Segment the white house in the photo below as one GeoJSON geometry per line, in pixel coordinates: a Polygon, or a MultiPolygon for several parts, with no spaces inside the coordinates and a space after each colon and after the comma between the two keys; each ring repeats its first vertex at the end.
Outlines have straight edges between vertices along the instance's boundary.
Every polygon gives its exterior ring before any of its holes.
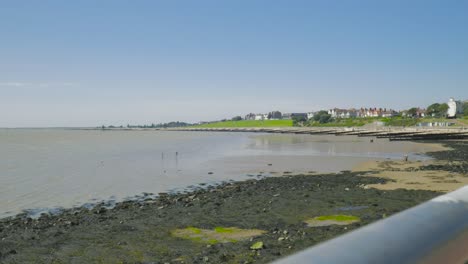
{"type": "Polygon", "coordinates": [[[347,118],[356,117],[358,116],[358,112],[356,109],[352,109],[346,110],[348,109],[341,109],[335,108],[329,110],[328,113],[329,114],[334,118],[347,118]]]}
{"type": "Polygon", "coordinates": [[[462,102],[460,101],[455,101],[454,98],[450,98],[448,103],[447,117],[452,118],[456,117],[457,114],[461,114],[463,111],[462,102]]]}
{"type": "Polygon", "coordinates": [[[264,120],[265,119],[265,115],[263,114],[256,114],[255,116],[255,120],[264,120]]]}

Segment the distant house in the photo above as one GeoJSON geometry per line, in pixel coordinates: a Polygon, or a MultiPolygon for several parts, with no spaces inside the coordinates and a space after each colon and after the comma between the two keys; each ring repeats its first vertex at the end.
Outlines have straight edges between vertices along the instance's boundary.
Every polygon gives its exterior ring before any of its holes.
{"type": "Polygon", "coordinates": [[[392,109],[386,110],[388,109],[383,109],[385,110],[381,112],[381,117],[393,117],[398,115],[398,112],[392,109]]]}
{"type": "Polygon", "coordinates": [[[264,120],[264,114],[256,114],[255,116],[255,120],[264,120]]]}
{"type": "Polygon", "coordinates": [[[282,119],[292,119],[292,116],[291,115],[293,114],[289,113],[283,113],[282,115],[282,119]]]}
{"type": "Polygon", "coordinates": [[[307,119],[309,120],[313,118],[315,114],[315,112],[308,112],[307,115],[307,119]]]}
{"type": "Polygon", "coordinates": [[[366,111],[366,115],[364,116],[369,117],[378,117],[380,116],[380,112],[379,109],[378,109],[374,107],[375,108],[370,108],[366,111]]]}
{"type": "Polygon", "coordinates": [[[447,117],[450,118],[455,118],[456,116],[456,115],[464,113],[463,112],[463,103],[460,101],[455,101],[454,98],[450,98],[448,103],[447,117]]]}
{"type": "Polygon", "coordinates": [[[330,117],[336,118],[340,118],[345,115],[346,115],[347,110],[345,109],[333,108],[328,111],[328,115],[329,114],[332,116],[330,117]]]}
{"type": "Polygon", "coordinates": [[[416,115],[416,117],[425,117],[426,113],[426,110],[425,109],[417,108],[416,115]]]}
{"type": "Polygon", "coordinates": [[[307,113],[291,113],[291,119],[298,118],[302,118],[307,119],[307,113]]]}
{"type": "Polygon", "coordinates": [[[408,110],[405,110],[401,112],[402,114],[402,116],[407,117],[421,118],[426,116],[426,110],[418,107],[417,109],[416,107],[416,113],[415,111],[414,115],[410,114],[408,110]]]}
{"type": "Polygon", "coordinates": [[[329,114],[334,118],[348,118],[357,117],[358,115],[358,111],[355,109],[343,109],[336,108],[328,110],[328,114],[329,114]]]}
{"type": "Polygon", "coordinates": [[[357,111],[356,117],[392,117],[398,115],[398,114],[399,113],[392,109],[383,108],[379,108],[373,107],[375,108],[362,108],[358,110],[357,111]]]}

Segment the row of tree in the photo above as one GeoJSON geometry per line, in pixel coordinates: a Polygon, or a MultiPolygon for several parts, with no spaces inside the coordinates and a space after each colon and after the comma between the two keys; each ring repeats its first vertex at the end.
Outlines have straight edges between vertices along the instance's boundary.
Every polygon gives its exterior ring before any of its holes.
{"type": "Polygon", "coordinates": [[[449,108],[448,104],[444,103],[440,104],[438,103],[434,103],[427,107],[426,112],[427,115],[429,116],[441,118],[441,117],[445,117],[447,116],[447,112],[449,108]]]}
{"type": "MultiPolygon", "coordinates": [[[[175,122],[162,123],[156,124],[152,123],[151,125],[133,125],[127,124],[126,128],[163,128],[182,127],[189,126],[193,125],[193,124],[182,122],[177,121],[175,122]]],[[[101,128],[104,129],[109,128],[107,129],[118,128],[124,128],[124,126],[122,125],[118,126],[114,126],[112,125],[108,126],[102,125],[101,128]]]]}
{"type": "MultiPolygon", "coordinates": [[[[442,118],[447,117],[447,113],[449,108],[448,104],[444,103],[434,103],[427,107],[426,111],[426,115],[429,116],[433,117],[442,118]]],[[[462,105],[462,111],[461,111],[463,116],[468,117],[468,102],[464,102],[462,105]]],[[[413,108],[407,111],[409,112],[409,111],[415,109],[413,108]]]]}

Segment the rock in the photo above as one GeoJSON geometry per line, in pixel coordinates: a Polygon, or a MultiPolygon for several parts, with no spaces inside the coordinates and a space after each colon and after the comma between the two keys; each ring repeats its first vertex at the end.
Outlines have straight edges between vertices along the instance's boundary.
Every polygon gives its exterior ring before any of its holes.
{"type": "Polygon", "coordinates": [[[264,248],[264,246],[263,242],[260,241],[255,243],[250,247],[250,249],[255,250],[260,250],[264,248]]]}
{"type": "Polygon", "coordinates": [[[103,207],[99,207],[98,209],[97,207],[94,213],[97,214],[102,214],[106,212],[107,210],[107,209],[103,207]]]}
{"type": "Polygon", "coordinates": [[[345,191],[349,191],[350,189],[349,188],[345,188],[345,191]]]}
{"type": "Polygon", "coordinates": [[[279,236],[278,241],[282,241],[286,239],[284,237],[280,237],[279,236]]]}

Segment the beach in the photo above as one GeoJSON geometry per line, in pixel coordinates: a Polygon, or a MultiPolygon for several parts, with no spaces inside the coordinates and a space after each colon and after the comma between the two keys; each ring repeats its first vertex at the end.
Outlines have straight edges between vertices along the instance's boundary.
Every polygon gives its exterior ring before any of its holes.
{"type": "Polygon", "coordinates": [[[35,220],[24,214],[0,220],[0,261],[7,263],[266,263],[360,227],[421,203],[465,184],[461,181],[466,175],[468,146],[466,142],[449,142],[444,149],[427,154],[436,159],[426,162],[410,161],[407,165],[397,161],[384,161],[360,164],[355,170],[336,173],[315,173],[310,175],[286,173],[272,177],[263,177],[233,182],[228,182],[179,193],[161,193],[156,197],[144,194],[139,200],[119,202],[112,209],[104,202],[91,209],[82,207],[67,209],[56,215],[44,214],[35,220]],[[404,175],[413,170],[427,172],[426,176],[414,176],[425,178],[437,172],[444,179],[432,179],[447,181],[453,176],[457,183],[446,183],[437,189],[437,182],[424,182],[420,179],[397,178],[398,174],[404,175]],[[410,183],[414,181],[421,181],[420,185],[410,183]]]}

